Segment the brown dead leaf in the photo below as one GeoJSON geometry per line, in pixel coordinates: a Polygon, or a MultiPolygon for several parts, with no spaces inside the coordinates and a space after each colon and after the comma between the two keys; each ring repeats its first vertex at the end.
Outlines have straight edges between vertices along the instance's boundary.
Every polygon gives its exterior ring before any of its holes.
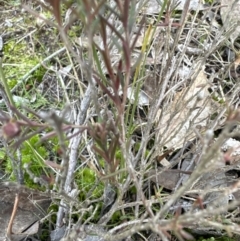
{"type": "Polygon", "coordinates": [[[184,143],[194,138],[195,136],[194,128],[200,132],[206,127],[208,118],[211,113],[211,103],[209,99],[207,79],[203,69],[194,80],[190,86],[185,88],[180,92],[176,94],[173,102],[169,104],[168,108],[162,113],[160,113],[164,110],[160,110],[158,115],[156,121],[158,128],[157,137],[159,141],[160,139],[162,144],[169,149],[172,148],[177,149],[183,146],[184,143]],[[159,116],[162,114],[163,117],[159,120],[159,116]]]}
{"type": "Polygon", "coordinates": [[[180,178],[180,173],[178,172],[174,172],[171,170],[166,170],[163,172],[158,171],[154,170],[150,170],[148,174],[148,175],[150,178],[150,180],[158,185],[170,190],[174,190],[180,178]]]}

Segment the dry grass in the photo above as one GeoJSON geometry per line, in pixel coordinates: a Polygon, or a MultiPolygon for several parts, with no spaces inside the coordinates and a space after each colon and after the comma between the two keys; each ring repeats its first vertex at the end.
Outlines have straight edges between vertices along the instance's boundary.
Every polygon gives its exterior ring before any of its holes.
{"type": "MultiPolygon", "coordinates": [[[[4,146],[12,156],[12,168],[18,181],[24,180],[31,171],[22,169],[21,154],[16,161],[14,155],[21,152],[21,145],[31,137],[40,133],[43,145],[48,145],[52,137],[57,138],[59,154],[57,161],[42,160],[50,181],[46,183],[32,171],[41,185],[56,192],[53,202],[58,208],[54,225],[55,232],[60,228],[66,227],[64,240],[73,240],[82,235],[96,235],[106,240],[120,240],[132,237],[133,240],[149,240],[154,232],[160,240],[170,240],[173,236],[180,240],[191,239],[194,233],[239,235],[240,231],[237,222],[239,200],[229,201],[228,194],[238,193],[239,181],[226,175],[227,171],[232,170],[238,174],[238,156],[233,156],[235,149],[230,149],[224,154],[222,148],[227,139],[234,137],[238,134],[237,130],[232,131],[239,121],[238,98],[239,84],[232,66],[236,69],[238,65],[237,60],[231,64],[224,54],[229,46],[228,37],[234,29],[225,30],[217,20],[220,6],[216,4],[199,10],[189,11],[188,0],[183,10],[177,10],[168,1],[164,2],[158,14],[145,14],[147,1],[91,1],[82,1],[71,7],[64,1],[61,19],[58,1],[49,1],[51,5],[45,5],[38,1],[33,4],[23,3],[22,7],[40,21],[40,28],[58,30],[55,36],[60,44],[61,48],[55,45],[52,52],[40,63],[46,70],[44,77],[51,79],[51,94],[47,95],[50,111],[45,112],[27,109],[27,113],[31,113],[33,117],[18,112],[11,93],[17,89],[17,85],[11,89],[1,76],[4,86],[0,88],[7,106],[8,117],[1,118],[4,123],[3,133],[10,142],[3,139],[4,146]],[[64,109],[61,115],[56,114],[55,106],[64,109]],[[77,26],[78,35],[71,32],[77,26]],[[10,133],[13,124],[16,131],[10,133]],[[45,14],[48,9],[53,15],[45,14]],[[68,20],[66,13],[72,14],[68,20]],[[66,118],[67,112],[72,118],[66,118]],[[54,14],[56,21],[51,20],[54,14]],[[15,121],[9,121],[14,117],[15,121]]],[[[23,76],[21,83],[27,83],[27,75],[37,70],[40,65],[23,76]]]]}

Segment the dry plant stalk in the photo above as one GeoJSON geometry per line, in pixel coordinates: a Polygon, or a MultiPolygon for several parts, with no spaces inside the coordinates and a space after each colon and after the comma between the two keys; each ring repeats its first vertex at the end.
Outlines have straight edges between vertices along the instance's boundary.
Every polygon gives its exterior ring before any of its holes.
{"type": "Polygon", "coordinates": [[[15,218],[18,207],[19,199],[19,193],[17,193],[15,197],[14,205],[13,208],[11,218],[10,218],[7,230],[7,237],[10,241],[11,239],[12,230],[14,219],[15,218]]]}
{"type": "MultiPolygon", "coordinates": [[[[203,210],[204,204],[200,196],[192,205],[192,209],[183,214],[178,210],[181,206],[178,201],[189,191],[203,175],[216,168],[221,157],[221,147],[227,138],[234,136],[231,129],[239,120],[239,110],[233,111],[224,119],[226,107],[215,102],[207,90],[212,84],[205,72],[208,60],[225,43],[226,38],[222,37],[223,28],[213,33],[216,39],[212,40],[210,31],[212,27],[205,24],[203,20],[198,19],[198,11],[190,16],[189,6],[190,0],[186,0],[179,22],[172,24],[170,20],[174,13],[173,1],[162,1],[161,11],[155,25],[148,24],[146,20],[147,16],[142,17],[138,12],[137,6],[143,6],[147,1],[114,0],[90,1],[84,0],[79,2],[77,7],[72,10],[83,26],[82,34],[87,37],[88,47],[75,46],[69,37],[65,24],[60,15],[60,1],[49,1],[50,6],[43,6],[53,12],[70,63],[81,67],[83,79],[75,75],[81,93],[73,109],[75,118],[72,124],[66,124],[63,118],[58,116],[53,112],[44,116],[34,115],[46,123],[33,122],[19,114],[17,110],[13,109],[14,113],[21,117],[17,122],[22,127],[27,125],[36,131],[26,135],[21,134],[22,141],[50,127],[52,132],[47,133],[47,137],[54,135],[58,137],[61,154],[61,163],[56,165],[55,192],[60,201],[57,216],[56,229],[66,225],[70,228],[63,240],[73,240],[80,234],[95,234],[110,241],[137,235],[143,235],[145,231],[151,230],[156,233],[164,240],[170,240],[172,233],[181,240],[192,237],[183,228],[205,225],[209,227],[226,229],[230,232],[239,233],[239,229],[234,229],[236,223],[231,223],[227,227],[210,219],[215,215],[223,215],[232,204],[216,208],[213,203],[203,210]],[[191,161],[197,165],[184,185],[177,185],[172,193],[162,193],[159,187],[149,182],[147,177],[150,170],[160,165],[156,160],[159,156],[161,161],[168,158],[174,151],[179,150],[173,157],[168,160],[169,165],[163,171],[177,165],[179,170],[188,152],[183,148],[190,142],[196,155],[191,161]],[[147,58],[151,54],[161,55],[161,61],[153,65],[153,89],[150,104],[146,109],[139,105],[141,89],[148,85],[146,67],[147,58]],[[88,167],[95,174],[95,180],[85,195],[78,185],[77,170],[83,170],[88,167]],[[135,63],[131,63],[136,50],[135,46],[142,31],[145,30],[142,47],[135,63]],[[189,58],[187,53],[192,42],[200,46],[199,55],[189,58]],[[116,213],[121,215],[124,222],[115,224],[107,230],[100,229],[113,221],[116,213]],[[222,132],[215,141],[213,136],[214,130],[224,123],[222,132]],[[198,37],[198,31],[205,36],[208,47],[201,43],[198,37]],[[94,196],[94,189],[103,186],[101,197],[94,196]],[[135,91],[133,101],[129,101],[128,92],[130,87],[135,91]],[[64,131],[73,128],[69,142],[64,131]],[[73,224],[71,216],[77,214],[78,221],[73,224]],[[146,120],[142,121],[141,114],[146,111],[146,120]],[[194,204],[200,209],[193,213],[194,204]],[[163,40],[160,44],[155,42],[159,39],[163,40]],[[100,201],[104,207],[100,210],[100,201]],[[85,200],[77,200],[85,196],[85,200]]],[[[224,196],[238,188],[238,184],[224,189],[224,196]]],[[[38,13],[26,6],[30,12],[39,17],[38,13]]],[[[52,28],[57,25],[46,21],[52,28]]],[[[234,207],[240,203],[234,201],[234,207]]],[[[75,65],[73,72],[77,73],[75,65]]],[[[236,97],[234,92],[231,99],[236,97]]]]}

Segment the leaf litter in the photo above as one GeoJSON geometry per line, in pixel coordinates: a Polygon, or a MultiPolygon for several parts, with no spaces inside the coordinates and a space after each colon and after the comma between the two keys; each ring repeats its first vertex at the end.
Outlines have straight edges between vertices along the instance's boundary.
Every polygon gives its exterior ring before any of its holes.
{"type": "MultiPolygon", "coordinates": [[[[168,92],[172,95],[168,103],[167,107],[159,108],[157,116],[155,120],[156,126],[156,138],[163,146],[169,150],[173,148],[177,150],[181,149],[188,142],[192,141],[203,134],[207,130],[212,115],[219,104],[213,102],[209,90],[212,84],[209,80],[209,74],[204,70],[208,67],[204,66],[199,70],[194,62],[193,55],[201,55],[204,51],[203,47],[198,48],[196,43],[195,45],[186,47],[189,58],[185,58],[177,70],[178,80],[189,80],[168,92]]],[[[155,172],[155,176],[151,180],[159,185],[171,190],[175,190],[176,186],[179,185],[179,179],[183,184],[188,178],[189,174],[180,173],[176,173],[172,170],[166,170],[159,174],[155,172]],[[186,178],[182,178],[184,174],[186,178]]],[[[160,45],[158,50],[155,45],[156,39],[164,40],[162,32],[167,33],[159,26],[153,36],[153,43],[148,42],[147,45],[153,45],[150,48],[150,54],[146,57],[145,67],[151,65],[160,66],[163,61],[163,53],[160,45]]],[[[140,90],[138,98],[138,107],[151,106],[153,97],[153,92],[149,91],[140,90]]],[[[132,57],[132,67],[137,62],[143,45],[147,30],[145,29],[138,37],[135,52],[132,57]]],[[[150,0],[143,11],[144,14],[153,15],[159,12],[161,1],[150,0]]],[[[224,22],[233,21],[233,15],[236,16],[235,12],[229,12],[229,8],[221,7],[221,15],[223,19],[223,23],[226,31],[228,26],[230,26],[224,22]],[[229,13],[226,15],[226,8],[229,13]],[[230,20],[226,20],[228,15],[230,20]]],[[[185,158],[180,167],[180,171],[193,171],[195,167],[196,163],[191,161],[191,158],[185,158]]],[[[202,189],[204,185],[208,182],[213,184],[212,188],[219,185],[218,181],[210,179],[215,172],[208,174],[202,179],[205,179],[205,184],[198,185],[196,189],[202,189]]],[[[118,50],[115,45],[110,52],[112,65],[118,62],[121,57],[118,53],[118,50]]],[[[190,10],[199,11],[206,8],[197,1],[191,1],[190,10]]],[[[135,97],[134,95],[135,89],[130,86],[128,89],[128,98],[131,104],[135,102],[135,97]]],[[[239,142],[235,141],[225,143],[226,149],[236,148],[235,143],[238,147],[239,142]]],[[[231,33],[230,38],[232,42],[239,36],[239,29],[237,28],[231,33]]],[[[186,1],[178,1],[178,4],[175,9],[182,10],[186,1]]],[[[101,50],[103,43],[97,40],[97,36],[95,36],[96,42],[101,50]]],[[[226,181],[225,173],[223,170],[219,178],[226,181]]],[[[221,4],[230,6],[230,1],[222,1],[221,4]]],[[[108,72],[103,64],[102,68],[104,75],[108,72]]],[[[171,162],[166,159],[163,160],[167,161],[163,164],[167,167],[171,162]]],[[[179,50],[185,46],[181,43],[177,45],[179,50]]],[[[109,31],[106,38],[111,39],[111,31],[109,31]]],[[[163,148],[159,154],[164,153],[163,148]]],[[[143,87],[147,85],[149,83],[144,83],[143,87]]],[[[225,198],[222,203],[226,202],[225,198]]],[[[234,21],[238,21],[235,17],[234,21]]],[[[152,85],[154,90],[154,82],[152,85]]],[[[150,174],[153,175],[153,170],[150,174]]],[[[237,8],[235,10],[239,12],[237,8]]]]}

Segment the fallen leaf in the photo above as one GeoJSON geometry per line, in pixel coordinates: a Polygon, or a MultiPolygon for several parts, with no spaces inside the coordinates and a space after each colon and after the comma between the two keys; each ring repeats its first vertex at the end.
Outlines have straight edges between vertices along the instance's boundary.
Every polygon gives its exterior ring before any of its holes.
{"type": "Polygon", "coordinates": [[[221,0],[221,4],[222,6],[220,12],[222,19],[223,24],[226,31],[231,31],[230,38],[232,42],[232,44],[235,40],[240,34],[240,28],[239,24],[240,18],[239,11],[240,13],[240,0],[221,0]],[[234,30],[232,31],[232,30],[234,26],[234,30]]]}
{"type": "Polygon", "coordinates": [[[148,174],[148,175],[150,178],[150,180],[158,185],[170,190],[174,190],[180,178],[180,173],[178,172],[174,172],[171,170],[166,170],[163,172],[160,171],[162,170],[150,170],[148,174]]]}
{"type": "MultiPolygon", "coordinates": [[[[150,102],[150,98],[149,97],[143,90],[139,90],[138,97],[138,106],[140,107],[144,106],[148,106],[150,102]]],[[[127,96],[129,100],[132,104],[135,102],[135,94],[136,88],[132,88],[130,85],[127,90],[127,96]]]]}
{"type": "Polygon", "coordinates": [[[203,69],[194,80],[190,86],[185,88],[180,92],[175,95],[174,101],[170,103],[165,110],[160,110],[156,118],[157,128],[157,138],[161,144],[169,149],[172,148],[177,149],[183,146],[184,142],[192,140],[195,136],[194,128],[200,132],[206,128],[208,118],[211,113],[211,102],[209,97],[207,79],[203,69]]]}

